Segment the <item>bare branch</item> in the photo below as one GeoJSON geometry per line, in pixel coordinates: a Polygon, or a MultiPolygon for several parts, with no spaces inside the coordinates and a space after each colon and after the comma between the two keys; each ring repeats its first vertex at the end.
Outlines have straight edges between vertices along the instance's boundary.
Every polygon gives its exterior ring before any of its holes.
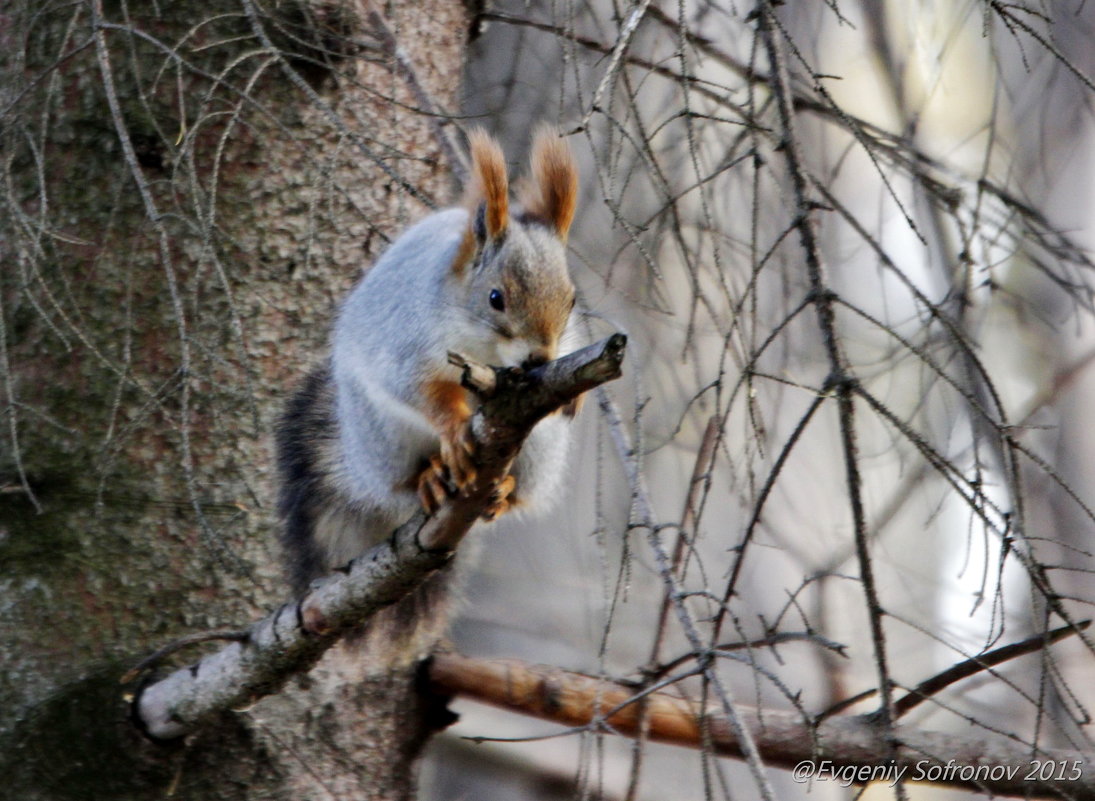
{"type": "Polygon", "coordinates": [[[894,703],[894,710],[897,717],[904,715],[950,685],[1012,659],[1041,650],[1064,638],[1077,633],[1089,627],[1091,620],[1086,620],[1076,624],[1060,627],[1052,631],[1036,635],[1020,642],[1001,647],[987,653],[962,661],[922,682],[894,703]]]}
{"type": "MultiPolygon", "coordinates": [[[[940,785],[985,791],[1004,796],[1059,795],[1080,801],[1095,798],[1095,754],[1078,751],[1032,749],[1002,737],[964,737],[896,725],[892,731],[877,725],[870,716],[839,716],[815,725],[796,712],[738,706],[738,713],[766,764],[791,769],[805,762],[816,766],[828,762],[833,770],[856,768],[861,782],[900,774],[905,781],[928,781],[940,785]],[[1033,768],[1036,762],[1067,766],[1068,770],[1045,779],[1033,768]],[[959,765],[966,770],[945,769],[959,765]]],[[[440,653],[428,663],[428,680],[435,691],[472,699],[561,724],[632,737],[638,736],[645,716],[650,740],[697,749],[707,745],[706,734],[716,754],[743,759],[744,747],[730,720],[716,709],[662,692],[643,694],[628,685],[565,670],[513,660],[474,659],[451,653],[440,653]]]]}
{"type": "Polygon", "coordinates": [[[839,426],[858,563],[871,627],[884,719],[887,723],[893,716],[890,678],[882,619],[883,611],[878,597],[868,545],[866,515],[862,494],[862,483],[859,464],[853,393],[857,380],[849,367],[836,329],[834,303],[836,297],[826,282],[819,247],[810,216],[817,207],[809,194],[809,185],[797,136],[788,69],[774,11],[769,3],[762,3],[758,10],[760,33],[771,62],[773,80],[772,89],[776,98],[783,135],[783,150],[793,186],[797,212],[796,220],[823,343],[828,357],[830,373],[827,382],[836,395],[839,413],[839,426]]]}

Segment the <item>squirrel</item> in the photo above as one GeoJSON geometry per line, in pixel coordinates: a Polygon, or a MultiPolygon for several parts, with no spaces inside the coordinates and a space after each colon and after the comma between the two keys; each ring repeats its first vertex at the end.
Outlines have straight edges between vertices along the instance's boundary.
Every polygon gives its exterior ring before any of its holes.
{"type": "MultiPolygon", "coordinates": [[[[288,405],[276,434],[285,560],[296,592],[303,593],[313,580],[343,565],[386,537],[420,507],[432,514],[448,495],[475,480],[474,447],[468,424],[478,400],[460,384],[460,370],[447,361],[450,350],[491,365],[529,369],[558,357],[575,302],[575,288],[568,274],[565,246],[577,203],[577,172],[571,150],[555,131],[543,129],[534,137],[530,174],[518,191],[519,208],[511,215],[508,177],[501,146],[481,129],[470,134],[471,176],[462,205],[430,214],[403,232],[359,281],[343,303],[332,331],[330,356],[307,377],[288,405]]],[[[534,513],[543,510],[560,489],[568,448],[570,423],[580,407],[580,398],[533,428],[484,518],[493,519],[513,509],[534,513]]],[[[368,623],[367,631],[404,645],[385,645],[417,660],[444,632],[447,616],[444,599],[452,594],[452,569],[446,568],[392,610],[385,610],[368,623]]]]}

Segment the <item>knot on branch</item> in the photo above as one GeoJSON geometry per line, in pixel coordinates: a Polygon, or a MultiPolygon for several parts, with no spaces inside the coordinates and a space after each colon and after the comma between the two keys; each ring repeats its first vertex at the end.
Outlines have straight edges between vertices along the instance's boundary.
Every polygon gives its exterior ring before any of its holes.
{"type": "Polygon", "coordinates": [[[828,375],[823,384],[822,389],[823,394],[835,394],[839,396],[845,396],[850,394],[858,388],[859,382],[855,376],[841,369],[832,372],[828,375]]]}
{"type": "Polygon", "coordinates": [[[839,297],[836,292],[828,288],[813,289],[807,294],[805,299],[808,304],[823,305],[830,305],[839,300],[839,297]]]}

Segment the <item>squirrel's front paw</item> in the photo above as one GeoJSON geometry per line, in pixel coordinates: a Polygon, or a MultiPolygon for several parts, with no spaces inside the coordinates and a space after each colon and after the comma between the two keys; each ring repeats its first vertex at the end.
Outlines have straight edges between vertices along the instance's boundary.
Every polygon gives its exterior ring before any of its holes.
{"type": "Polygon", "coordinates": [[[509,511],[514,502],[512,495],[516,487],[516,481],[513,475],[506,475],[495,488],[491,497],[490,506],[480,515],[484,521],[492,521],[509,511]]]}
{"type": "Polygon", "coordinates": [[[454,434],[442,436],[440,458],[442,463],[447,470],[450,479],[456,490],[461,491],[475,480],[477,473],[472,457],[475,449],[475,444],[469,427],[466,422],[458,428],[454,434]]]}
{"type": "Polygon", "coordinates": [[[455,494],[456,490],[449,479],[447,468],[443,464],[440,456],[434,455],[430,460],[429,464],[418,477],[417,486],[417,491],[420,502],[426,514],[434,514],[447,497],[455,494]]]}
{"type": "Polygon", "coordinates": [[[422,507],[429,514],[433,514],[446,499],[462,491],[474,481],[477,473],[472,457],[474,442],[467,426],[463,424],[453,436],[442,436],[440,446],[440,454],[431,457],[429,464],[417,478],[417,491],[422,507]]]}

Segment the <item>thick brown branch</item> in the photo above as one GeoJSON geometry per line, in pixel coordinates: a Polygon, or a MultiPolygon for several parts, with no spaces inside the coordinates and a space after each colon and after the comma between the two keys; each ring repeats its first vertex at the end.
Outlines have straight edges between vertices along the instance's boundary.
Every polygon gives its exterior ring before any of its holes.
{"type": "Polygon", "coordinates": [[[341,634],[380,609],[401,599],[450,559],[453,550],[490,503],[492,491],[509,466],[529,431],[540,419],[591,388],[619,376],[627,338],[618,334],[527,373],[497,369],[494,393],[482,403],[472,422],[478,445],[478,478],[465,494],[448,499],[432,517],[419,512],[385,541],[351,562],[346,570],[318,582],[303,600],[286,605],[249,627],[246,638],[143,688],[134,702],[134,719],[155,739],[170,739],[184,735],[217,712],[249,705],[279,689],[290,676],[308,670],[341,634]]]}
{"type": "MultiPolygon", "coordinates": [[[[849,769],[864,769],[858,776],[893,781],[903,768],[902,779],[977,790],[1008,796],[1062,796],[1072,799],[1095,799],[1095,755],[1078,751],[1037,749],[999,736],[959,736],[901,726],[881,727],[870,716],[837,716],[815,725],[796,712],[739,707],[741,723],[749,730],[766,764],[789,769],[810,762],[819,781],[834,773],[850,777],[849,769]],[[1045,764],[1054,766],[1047,779],[1040,770],[1045,764]]],[[[694,748],[702,747],[705,729],[717,754],[741,759],[743,746],[723,713],[662,692],[637,696],[634,687],[563,670],[511,660],[481,660],[443,652],[432,659],[427,676],[435,691],[462,696],[565,725],[587,727],[631,737],[638,736],[644,714],[649,727],[645,736],[654,741],[694,748]]]]}

